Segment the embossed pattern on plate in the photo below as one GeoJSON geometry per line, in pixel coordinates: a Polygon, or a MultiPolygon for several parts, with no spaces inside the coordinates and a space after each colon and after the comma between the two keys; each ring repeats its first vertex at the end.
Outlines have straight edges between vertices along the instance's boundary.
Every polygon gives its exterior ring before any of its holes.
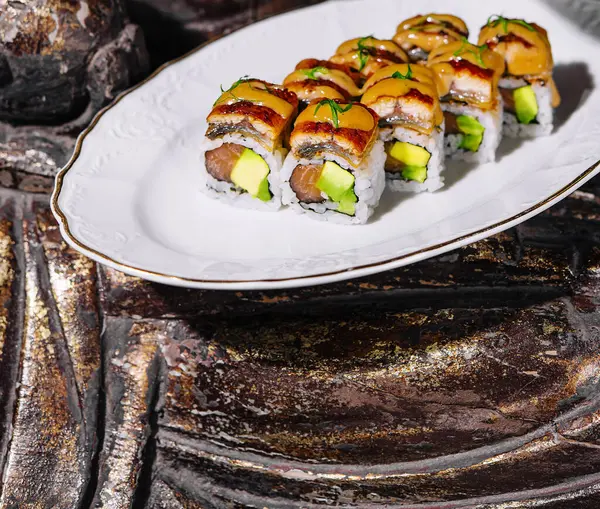
{"type": "MultiPolygon", "coordinates": [[[[400,20],[417,13],[411,3],[388,0],[356,0],[345,2],[331,2],[272,18],[216,41],[171,64],[100,113],[90,127],[81,135],[73,158],[58,176],[52,206],[67,242],[90,257],[125,272],[162,283],[199,288],[232,289],[284,288],[327,283],[366,275],[422,260],[486,237],[520,223],[562,199],[600,171],[600,92],[593,87],[600,75],[599,42],[582,33],[540,0],[502,2],[503,14],[535,20],[548,29],[554,49],[557,82],[566,101],[557,114],[557,128],[551,137],[524,142],[504,141],[497,163],[476,167],[452,164],[447,171],[447,189],[432,195],[386,195],[372,223],[361,227],[345,227],[315,222],[286,210],[274,214],[240,211],[203,197],[199,192],[197,147],[205,128],[205,117],[221,85],[247,74],[279,82],[302,57],[329,57],[343,39],[371,33],[390,38],[400,20]],[[306,28],[320,36],[306,38],[306,28]]],[[[418,12],[447,10],[465,18],[474,35],[491,13],[492,5],[464,0],[428,0],[419,3],[418,12]]]]}

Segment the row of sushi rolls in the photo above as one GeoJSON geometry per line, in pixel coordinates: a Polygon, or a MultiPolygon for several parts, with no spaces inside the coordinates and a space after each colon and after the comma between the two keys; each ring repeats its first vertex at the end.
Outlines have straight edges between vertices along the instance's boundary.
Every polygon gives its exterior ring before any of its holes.
{"type": "Polygon", "coordinates": [[[208,126],[202,146],[204,189],[210,195],[243,208],[278,210],[283,204],[313,218],[345,224],[365,224],[372,215],[386,186],[393,191],[415,193],[436,191],[444,186],[443,172],[446,158],[481,164],[494,161],[502,136],[528,138],[548,135],[552,132],[554,111],[561,101],[552,76],[553,60],[547,31],[535,23],[493,15],[481,29],[477,45],[468,41],[469,31],[463,19],[447,14],[418,15],[401,23],[392,41],[369,36],[345,41],[329,60],[303,59],[280,85],[244,76],[221,93],[207,118],[208,126]]]}

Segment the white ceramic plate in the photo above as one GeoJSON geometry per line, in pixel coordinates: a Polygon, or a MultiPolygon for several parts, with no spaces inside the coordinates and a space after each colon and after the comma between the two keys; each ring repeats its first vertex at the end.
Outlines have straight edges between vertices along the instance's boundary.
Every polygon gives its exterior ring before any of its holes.
{"type": "Polygon", "coordinates": [[[600,171],[600,92],[592,87],[600,78],[600,44],[539,0],[505,0],[493,3],[471,0],[422,0],[418,2],[390,0],[356,0],[321,4],[266,20],[212,43],[166,67],[100,113],[79,140],[73,158],[58,176],[52,205],[68,244],[100,262],[136,276],[163,283],[198,288],[231,289],[287,288],[333,282],[371,274],[432,257],[486,237],[520,223],[556,203],[600,171]],[[329,57],[342,40],[373,33],[382,38],[391,37],[401,19],[429,11],[453,12],[466,20],[474,36],[492,13],[534,20],[549,30],[556,63],[556,78],[564,100],[558,115],[558,127],[551,137],[525,142],[503,141],[498,163],[475,167],[459,164],[449,166],[446,189],[431,195],[402,195],[387,193],[373,221],[365,226],[339,226],[314,221],[285,209],[277,213],[242,211],[200,195],[197,146],[206,128],[205,119],[222,85],[228,85],[244,74],[278,83],[305,57],[329,57]]]}

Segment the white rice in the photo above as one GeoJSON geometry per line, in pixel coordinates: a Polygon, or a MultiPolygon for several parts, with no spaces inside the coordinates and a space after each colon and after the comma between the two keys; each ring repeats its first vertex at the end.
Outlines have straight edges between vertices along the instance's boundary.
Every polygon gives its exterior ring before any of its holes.
{"type": "Polygon", "coordinates": [[[475,107],[459,103],[448,102],[442,104],[443,111],[448,111],[458,116],[464,115],[476,118],[485,129],[482,142],[477,152],[473,152],[459,148],[464,136],[463,134],[447,134],[444,141],[445,147],[445,154],[452,159],[482,164],[495,161],[497,150],[502,138],[502,118],[503,108],[500,96],[497,101],[498,107],[493,110],[485,111],[475,107]]]}
{"type": "Polygon", "coordinates": [[[323,159],[296,159],[291,152],[287,157],[280,172],[282,196],[283,205],[289,205],[296,212],[306,214],[315,219],[341,224],[365,224],[372,215],[378,205],[385,186],[385,177],[384,166],[386,158],[383,142],[378,140],[374,145],[369,155],[358,168],[350,167],[343,158],[328,155],[323,159]],[[328,199],[327,195],[323,194],[327,201],[320,203],[300,203],[289,182],[294,169],[299,165],[322,164],[327,160],[335,162],[345,169],[351,171],[355,178],[355,184],[354,191],[358,199],[354,217],[336,211],[338,204],[328,199]]]}
{"type": "Polygon", "coordinates": [[[205,138],[200,148],[200,154],[202,182],[201,190],[204,194],[239,208],[251,209],[267,211],[275,211],[281,209],[281,190],[279,176],[279,172],[287,153],[286,149],[281,147],[272,152],[267,151],[263,146],[254,139],[238,134],[229,134],[214,140],[205,138]],[[269,189],[273,197],[269,202],[265,202],[248,194],[248,193],[231,183],[217,180],[206,171],[205,162],[205,152],[221,147],[225,143],[234,143],[253,150],[265,160],[271,171],[268,176],[269,189]]]}
{"type": "MultiPolygon", "coordinates": [[[[554,111],[552,105],[552,93],[550,87],[545,86],[535,83],[531,85],[535,93],[539,111],[535,121],[527,125],[519,123],[515,113],[504,111],[503,128],[504,135],[514,138],[533,138],[547,136],[552,133],[554,126],[554,111]]],[[[501,88],[512,90],[529,85],[525,80],[514,78],[503,78],[499,84],[501,88]]]]}
{"type": "Polygon", "coordinates": [[[387,128],[382,129],[380,137],[383,141],[388,141],[395,140],[412,144],[426,149],[432,155],[427,166],[427,179],[422,184],[415,181],[407,181],[402,179],[401,174],[386,172],[386,179],[388,187],[393,191],[402,192],[412,192],[416,193],[425,192],[433,192],[441,189],[444,185],[444,179],[441,173],[445,170],[444,155],[444,124],[440,129],[436,129],[431,136],[419,133],[413,130],[402,127],[387,128]]]}

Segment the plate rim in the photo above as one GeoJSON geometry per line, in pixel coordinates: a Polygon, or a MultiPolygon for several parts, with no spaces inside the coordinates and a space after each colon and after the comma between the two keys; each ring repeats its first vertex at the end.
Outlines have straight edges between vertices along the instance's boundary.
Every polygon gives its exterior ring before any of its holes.
{"type": "Polygon", "coordinates": [[[186,53],[161,65],[143,80],[119,94],[113,101],[98,111],[88,126],[78,135],[73,153],[68,161],[57,174],[50,201],[51,209],[58,223],[62,235],[69,245],[95,261],[125,273],[159,283],[182,287],[221,290],[257,290],[294,288],[333,283],[367,276],[404,266],[460,248],[506,230],[544,211],[577,189],[596,174],[600,172],[600,159],[559,190],[523,211],[484,227],[459,236],[453,239],[409,252],[400,256],[381,261],[318,274],[270,279],[225,280],[192,278],[153,271],[120,262],[94,248],[88,246],[72,234],[67,216],[60,207],[59,200],[63,188],[64,178],[78,160],[85,139],[93,130],[102,117],[128,95],[143,86],[169,67],[191,56],[212,44],[231,35],[247,28],[293,12],[314,8],[323,4],[317,4],[296,8],[292,8],[254,23],[240,27],[230,32],[213,37],[186,53]],[[415,258],[410,263],[403,263],[408,259],[415,258]]]}

